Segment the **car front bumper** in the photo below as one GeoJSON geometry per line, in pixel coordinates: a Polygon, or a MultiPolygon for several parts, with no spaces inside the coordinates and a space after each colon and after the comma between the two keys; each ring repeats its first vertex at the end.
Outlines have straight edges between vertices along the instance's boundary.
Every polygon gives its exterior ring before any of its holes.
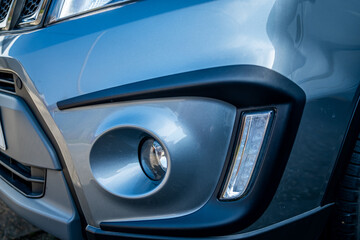
{"type": "MultiPolygon", "coordinates": [[[[264,228],[313,210],[320,206],[357,101],[358,74],[344,74],[351,71],[349,65],[343,66],[342,62],[354,62],[351,53],[335,54],[336,47],[319,48],[326,36],[312,34],[317,28],[303,16],[302,7],[309,9],[312,20],[321,17],[316,10],[321,3],[317,3],[313,6],[284,3],[278,4],[273,1],[262,2],[228,1],[175,1],[171,4],[166,1],[157,1],[156,6],[150,1],[142,1],[125,7],[59,23],[35,31],[2,36],[0,69],[14,74],[20,78],[24,86],[13,99],[23,98],[35,122],[44,133],[57,158],[42,157],[29,160],[20,156],[18,161],[47,169],[46,191],[42,199],[28,199],[5,185],[2,189],[8,204],[15,207],[22,203],[23,207],[18,207],[18,212],[40,227],[60,237],[79,236],[78,229],[88,227],[89,232],[99,232],[103,223],[120,223],[153,219],[159,220],[190,215],[205,206],[221,185],[220,179],[224,177],[231,138],[238,110],[275,105],[272,101],[239,105],[211,94],[204,94],[200,91],[187,95],[183,92],[164,96],[158,93],[155,97],[118,99],[117,91],[114,96],[106,92],[108,99],[101,103],[101,97],[95,96],[96,104],[78,105],[65,109],[62,103],[106,89],[116,89],[146,80],[204,69],[228,66],[254,66],[281,74],[305,92],[306,102],[300,124],[294,121],[299,129],[290,157],[284,162],[278,178],[283,174],[279,187],[276,183],[272,191],[277,190],[275,197],[271,194],[264,207],[239,229],[248,232],[264,228]],[[114,133],[115,139],[119,132],[111,132],[118,127],[133,127],[128,136],[136,135],[139,128],[167,139],[167,145],[178,158],[190,159],[193,154],[202,161],[195,163],[188,160],[183,166],[179,163],[179,169],[196,164],[204,166],[207,158],[211,163],[211,176],[201,172],[198,179],[196,173],[189,171],[189,179],[194,179],[194,184],[185,181],[169,198],[182,200],[173,210],[171,202],[165,203],[163,195],[160,204],[149,199],[141,203],[139,195],[146,195],[146,189],[140,194],[128,193],[125,186],[132,183],[115,177],[110,151],[103,160],[100,153],[111,141],[106,141],[95,150],[93,146],[104,133],[114,133]],[[296,40],[297,25],[285,14],[278,13],[279,8],[287,6],[291,15],[298,17],[308,28],[298,30],[303,41],[296,40]],[[50,199],[48,208],[26,207],[50,199]],[[46,220],[51,216],[58,221],[52,229],[46,220]],[[115,178],[117,184],[108,184],[105,179],[110,176],[115,178]],[[28,209],[40,209],[36,216],[28,213],[28,209]],[[165,125],[176,131],[162,130],[165,125]],[[57,189],[62,198],[52,193],[57,189]],[[171,133],[176,134],[177,138],[171,139],[171,133]],[[193,141],[181,142],[187,137],[193,141]],[[331,63],[327,56],[333,56],[331,63]],[[61,215],[62,210],[68,214],[61,215]]],[[[243,100],[250,99],[253,92],[249,95],[243,92],[243,100]]],[[[248,75],[250,84],[259,80],[248,75]]],[[[15,153],[20,153],[25,150],[17,145],[15,153]]],[[[261,100],[266,95],[267,91],[263,91],[264,95],[252,99],[261,100]]],[[[226,96],[219,87],[218,95],[226,96]]],[[[260,193],[268,188],[256,188],[260,193]]],[[[5,101],[2,107],[10,108],[5,101]]],[[[129,232],[129,226],[121,227],[129,232]]],[[[342,43],[348,47],[352,43],[342,43]]],[[[263,74],[265,80],[269,75],[263,74]]]]}

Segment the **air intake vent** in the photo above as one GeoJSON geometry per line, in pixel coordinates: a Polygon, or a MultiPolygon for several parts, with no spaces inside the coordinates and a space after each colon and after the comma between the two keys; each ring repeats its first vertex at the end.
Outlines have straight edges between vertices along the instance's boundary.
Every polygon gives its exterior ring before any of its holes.
{"type": "Polygon", "coordinates": [[[45,169],[30,166],[26,166],[18,162],[4,154],[0,152],[0,178],[1,178],[21,193],[28,197],[33,198],[38,198],[43,196],[45,188],[45,169]]]}
{"type": "Polygon", "coordinates": [[[12,0],[1,0],[0,9],[0,22],[3,22],[6,18],[8,14],[11,4],[12,0]]]}
{"type": "Polygon", "coordinates": [[[25,5],[22,12],[21,17],[28,17],[34,15],[39,8],[41,0],[27,0],[25,3],[25,5]]]}
{"type": "Polygon", "coordinates": [[[13,74],[8,73],[0,72],[0,91],[1,91],[9,93],[15,93],[15,87],[13,74]]]}
{"type": "Polygon", "coordinates": [[[32,27],[33,28],[37,27],[41,27],[46,12],[50,3],[50,0],[0,0],[0,30],[6,31],[10,31],[16,29],[28,27],[32,27]]]}
{"type": "Polygon", "coordinates": [[[36,25],[40,24],[42,18],[46,8],[48,1],[49,0],[25,0],[24,6],[21,12],[18,23],[19,23],[19,27],[29,25],[36,25]]]}

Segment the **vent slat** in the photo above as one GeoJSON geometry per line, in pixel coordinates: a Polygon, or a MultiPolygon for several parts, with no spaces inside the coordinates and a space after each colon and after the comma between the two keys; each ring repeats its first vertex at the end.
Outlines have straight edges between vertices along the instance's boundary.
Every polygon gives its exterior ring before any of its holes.
{"type": "Polygon", "coordinates": [[[31,182],[33,182],[44,183],[44,179],[36,178],[32,178],[30,172],[31,171],[27,172],[22,170],[17,166],[14,164],[7,163],[5,159],[1,159],[0,161],[0,165],[5,168],[12,172],[14,174],[26,181],[31,182]]]}
{"type": "Polygon", "coordinates": [[[10,82],[14,82],[13,74],[5,72],[0,72],[0,79],[5,80],[10,82]]]}
{"type": "Polygon", "coordinates": [[[4,154],[4,153],[0,152],[0,178],[2,179],[18,191],[28,197],[37,198],[43,196],[45,187],[45,170],[40,168],[30,166],[26,166],[20,163],[4,154]]]}
{"type": "Polygon", "coordinates": [[[15,89],[14,77],[13,74],[4,72],[0,72],[0,91],[6,92],[9,93],[15,93],[16,90],[15,89]]]}
{"type": "Polygon", "coordinates": [[[2,79],[0,77],[0,83],[9,84],[14,85],[14,82],[12,80],[2,79]]]}

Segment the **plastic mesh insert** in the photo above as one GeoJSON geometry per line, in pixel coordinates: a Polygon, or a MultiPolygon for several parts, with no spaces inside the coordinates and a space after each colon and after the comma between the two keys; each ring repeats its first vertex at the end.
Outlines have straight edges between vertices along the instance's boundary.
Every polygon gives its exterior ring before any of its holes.
{"type": "Polygon", "coordinates": [[[0,22],[4,21],[8,13],[12,0],[1,0],[0,9],[0,22]]]}
{"type": "Polygon", "coordinates": [[[21,17],[27,17],[33,15],[39,7],[41,0],[26,0],[24,7],[22,11],[21,17]]]}

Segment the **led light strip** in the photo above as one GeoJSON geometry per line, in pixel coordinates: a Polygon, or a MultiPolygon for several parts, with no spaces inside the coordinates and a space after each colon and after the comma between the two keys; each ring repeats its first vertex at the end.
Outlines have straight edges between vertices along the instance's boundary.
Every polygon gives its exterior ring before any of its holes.
{"type": "Polygon", "coordinates": [[[270,111],[252,112],[243,114],[242,119],[240,138],[237,144],[235,155],[224,189],[220,198],[222,200],[232,200],[240,198],[246,191],[249,185],[253,173],[259,158],[260,153],[266,138],[266,133],[274,111],[268,110],[270,111]]]}

